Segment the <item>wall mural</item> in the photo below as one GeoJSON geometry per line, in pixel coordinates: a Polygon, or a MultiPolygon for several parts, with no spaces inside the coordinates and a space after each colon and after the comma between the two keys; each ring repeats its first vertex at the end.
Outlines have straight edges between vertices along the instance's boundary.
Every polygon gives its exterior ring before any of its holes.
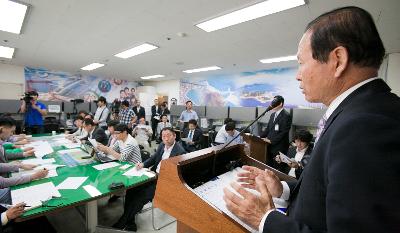
{"type": "Polygon", "coordinates": [[[121,100],[127,100],[131,101],[131,98],[136,98],[136,86],[142,86],[142,83],[112,78],[106,78],[89,75],[73,74],[65,72],[53,71],[42,68],[37,68],[25,67],[24,71],[26,84],[26,91],[30,91],[34,90],[38,92],[40,100],[49,101],[69,101],[73,99],[82,99],[87,102],[97,100],[99,96],[104,96],[109,103],[116,99],[121,100]]]}
{"type": "Polygon", "coordinates": [[[275,95],[282,95],[285,99],[285,106],[288,108],[320,108],[322,105],[307,102],[299,87],[299,82],[295,79],[297,68],[281,68],[277,69],[262,70],[251,72],[244,72],[238,75],[218,75],[202,77],[187,78],[180,80],[180,104],[184,104],[187,100],[191,100],[195,105],[220,106],[229,106],[236,107],[240,106],[247,107],[268,106],[275,95]]]}

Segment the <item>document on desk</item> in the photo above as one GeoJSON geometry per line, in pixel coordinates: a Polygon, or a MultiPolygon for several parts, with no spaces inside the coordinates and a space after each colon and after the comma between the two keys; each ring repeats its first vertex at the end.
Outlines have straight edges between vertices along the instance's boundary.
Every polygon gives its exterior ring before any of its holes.
{"type": "Polygon", "coordinates": [[[63,189],[76,189],[80,187],[88,178],[89,177],[68,177],[56,187],[58,190],[63,189]]]}
{"type": "Polygon", "coordinates": [[[144,175],[150,178],[155,176],[156,175],[152,172],[150,172],[148,168],[143,168],[138,170],[136,167],[130,169],[124,173],[123,174],[123,175],[128,176],[132,176],[139,177],[144,175]]]}
{"type": "Polygon", "coordinates": [[[109,162],[107,163],[99,164],[92,167],[95,168],[97,170],[103,170],[115,167],[122,165],[116,162],[109,162]]]}
{"type": "Polygon", "coordinates": [[[26,164],[41,165],[54,163],[55,161],[55,159],[53,158],[49,159],[34,158],[30,159],[22,160],[21,163],[26,164]]]}
{"type": "Polygon", "coordinates": [[[59,176],[56,170],[59,167],[63,167],[66,165],[50,164],[43,164],[36,167],[32,170],[22,170],[21,168],[19,172],[11,173],[12,178],[13,177],[17,177],[25,175],[31,175],[35,173],[39,170],[47,169],[48,171],[48,173],[46,177],[43,178],[47,178],[59,176]]]}
{"type": "Polygon", "coordinates": [[[31,147],[33,147],[35,152],[35,156],[38,158],[41,158],[48,154],[55,152],[49,143],[50,142],[44,141],[34,141],[24,146],[24,148],[31,147]]]}
{"type": "Polygon", "coordinates": [[[91,185],[85,185],[87,186],[83,186],[84,189],[86,189],[84,190],[88,192],[91,197],[95,197],[101,195],[101,192],[95,187],[91,185]]]}
{"type": "Polygon", "coordinates": [[[49,200],[54,197],[61,197],[61,195],[52,182],[48,182],[46,183],[40,184],[19,189],[13,190],[11,190],[11,194],[13,205],[23,202],[28,206],[26,209],[30,209],[42,206],[42,202],[49,200]]]}
{"type": "Polygon", "coordinates": [[[64,138],[61,138],[55,139],[55,141],[57,145],[61,145],[69,149],[80,147],[81,144],[79,140],[77,142],[73,142],[70,140],[63,137],[64,138]]]}

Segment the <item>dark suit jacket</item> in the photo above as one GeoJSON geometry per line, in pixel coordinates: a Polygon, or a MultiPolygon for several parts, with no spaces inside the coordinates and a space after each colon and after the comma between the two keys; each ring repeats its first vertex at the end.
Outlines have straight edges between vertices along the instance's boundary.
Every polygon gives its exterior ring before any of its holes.
{"type": "MultiPolygon", "coordinates": [[[[103,129],[99,127],[96,127],[92,134],[91,139],[95,139],[96,141],[102,143],[100,144],[107,145],[108,143],[108,138],[103,129]]],[[[90,135],[89,133],[88,136],[84,138],[81,139],[83,140],[87,140],[90,135]]]]}
{"type": "Polygon", "coordinates": [[[342,102],[329,118],[319,139],[315,145],[309,162],[298,181],[288,183],[291,191],[288,217],[274,211],[267,217],[263,232],[273,233],[290,232],[326,232],[351,233],[356,232],[371,233],[382,232],[389,233],[400,232],[400,170],[400,98],[394,94],[390,93],[390,89],[383,80],[379,79],[370,82],[357,89],[342,102]]]}
{"type": "Polygon", "coordinates": [[[160,115],[161,113],[161,108],[159,105],[157,110],[156,112],[156,107],[154,104],[151,108],[151,119],[152,121],[156,119],[152,118],[157,115],[160,115]]]}
{"type": "MultiPolygon", "coordinates": [[[[152,166],[151,170],[155,172],[158,165],[161,162],[163,153],[164,153],[164,147],[165,147],[164,143],[160,143],[156,151],[150,158],[145,161],[144,162],[144,167],[147,168],[151,167],[152,166]]],[[[171,152],[170,157],[172,157],[184,154],[187,152],[180,146],[181,145],[177,142],[175,142],[175,144],[171,152]]]]}
{"type": "Polygon", "coordinates": [[[138,120],[143,117],[145,117],[145,108],[141,106],[140,107],[139,111],[137,111],[137,107],[136,106],[132,108],[132,109],[137,117],[137,121],[138,120]]]}
{"type": "Polygon", "coordinates": [[[268,124],[265,130],[261,133],[260,137],[266,137],[271,140],[271,144],[268,147],[268,165],[274,165],[275,163],[273,159],[279,152],[286,154],[289,146],[289,133],[291,126],[292,122],[292,118],[290,114],[284,109],[283,109],[277,117],[274,123],[274,118],[276,113],[273,113],[270,117],[268,124]],[[279,125],[279,130],[275,130],[275,125],[279,125]]]}
{"type": "MultiPolygon", "coordinates": [[[[183,145],[186,151],[191,152],[197,150],[195,149],[199,149],[199,147],[201,144],[203,136],[203,133],[201,129],[199,128],[195,128],[193,135],[192,140],[194,143],[193,145],[189,145],[184,142],[182,142],[183,145]]],[[[190,132],[189,128],[185,128],[182,134],[181,133],[181,138],[186,138],[189,136],[189,132],[190,132]]]]}
{"type": "MultiPolygon", "coordinates": [[[[311,157],[310,155],[312,151],[312,145],[309,145],[306,151],[305,152],[303,157],[300,162],[303,167],[298,167],[300,168],[295,169],[295,174],[297,179],[299,178],[302,172],[304,167],[307,165],[311,157]]],[[[293,146],[291,147],[289,147],[287,154],[288,157],[291,158],[295,158],[297,151],[296,152],[297,147],[293,146]]],[[[287,164],[283,163],[285,165],[285,169],[283,172],[287,174],[290,170],[291,169],[287,164]]]]}

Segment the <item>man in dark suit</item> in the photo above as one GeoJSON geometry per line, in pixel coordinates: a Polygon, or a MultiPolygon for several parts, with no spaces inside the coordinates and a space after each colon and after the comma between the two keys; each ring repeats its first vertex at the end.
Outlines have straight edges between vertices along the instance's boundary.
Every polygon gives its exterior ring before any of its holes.
{"type": "Polygon", "coordinates": [[[156,131],[157,129],[157,125],[160,121],[161,111],[161,109],[158,103],[158,99],[154,99],[154,104],[151,108],[151,126],[153,131],[152,140],[155,140],[156,131]]]}
{"type": "Polygon", "coordinates": [[[289,146],[289,134],[292,122],[292,118],[290,114],[283,108],[284,104],[284,98],[278,95],[273,98],[278,100],[280,104],[272,110],[274,111],[271,115],[267,126],[265,130],[261,133],[260,137],[270,144],[267,151],[267,164],[279,170],[283,171],[283,164],[278,164],[274,159],[275,156],[279,154],[279,152],[286,154],[289,146]]]}
{"type": "Polygon", "coordinates": [[[87,133],[88,131],[88,136],[84,138],[80,139],[86,141],[89,139],[87,138],[94,139],[98,142],[104,145],[107,145],[108,143],[108,138],[103,129],[97,126],[96,125],[92,119],[85,119],[84,122],[84,128],[87,133]]]}
{"type": "Polygon", "coordinates": [[[193,119],[190,119],[188,123],[188,128],[184,129],[184,130],[181,136],[182,138],[186,138],[191,141],[184,142],[186,141],[182,141],[182,144],[184,148],[187,152],[192,152],[200,149],[201,144],[203,136],[203,133],[201,129],[197,127],[197,121],[193,119]]]}
{"type": "Polygon", "coordinates": [[[145,108],[141,106],[140,105],[140,100],[137,99],[136,102],[136,106],[132,107],[132,109],[137,117],[137,122],[138,122],[140,118],[144,117],[145,119],[145,108]]]}
{"type": "MultiPolygon", "coordinates": [[[[127,190],[126,195],[124,208],[124,212],[118,221],[118,222],[113,225],[114,228],[123,229],[131,231],[136,231],[137,229],[135,222],[135,216],[143,207],[147,203],[151,201],[154,197],[156,186],[156,181],[155,181],[127,190]]],[[[186,152],[175,140],[176,136],[174,130],[168,127],[161,130],[162,138],[162,142],[158,147],[157,151],[148,159],[142,163],[139,163],[136,165],[137,169],[147,168],[151,168],[151,171],[159,173],[161,166],[161,161],[165,159],[179,155],[185,154],[186,152]]]]}
{"type": "Polygon", "coordinates": [[[344,7],[321,15],[309,24],[299,44],[298,52],[299,68],[297,76],[306,99],[311,102],[321,102],[329,107],[321,120],[311,159],[297,182],[282,182],[270,171],[264,171],[251,167],[244,167],[248,172],[239,175],[245,187],[255,188],[261,192],[259,197],[250,193],[237,184],[233,184],[234,189],[242,195],[243,199],[226,189],[224,198],[228,209],[251,226],[263,232],[273,233],[280,232],[358,232],[369,233],[382,232],[389,233],[400,232],[400,204],[397,200],[400,195],[399,179],[400,175],[400,98],[391,92],[387,84],[381,79],[377,78],[379,68],[385,55],[385,50],[371,15],[363,9],[356,7],[344,7]],[[275,210],[271,197],[279,197],[290,200],[286,216],[275,210]]]}

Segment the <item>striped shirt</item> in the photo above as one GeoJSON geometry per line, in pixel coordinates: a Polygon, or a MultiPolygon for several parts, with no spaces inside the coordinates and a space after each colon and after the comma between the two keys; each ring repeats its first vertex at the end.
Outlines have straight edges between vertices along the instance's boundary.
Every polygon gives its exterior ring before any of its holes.
{"type": "Polygon", "coordinates": [[[113,146],[113,150],[119,153],[120,153],[121,156],[119,160],[121,161],[125,161],[133,163],[138,163],[142,162],[141,157],[140,150],[139,146],[137,142],[132,136],[128,134],[128,138],[124,141],[118,140],[113,146]]]}

